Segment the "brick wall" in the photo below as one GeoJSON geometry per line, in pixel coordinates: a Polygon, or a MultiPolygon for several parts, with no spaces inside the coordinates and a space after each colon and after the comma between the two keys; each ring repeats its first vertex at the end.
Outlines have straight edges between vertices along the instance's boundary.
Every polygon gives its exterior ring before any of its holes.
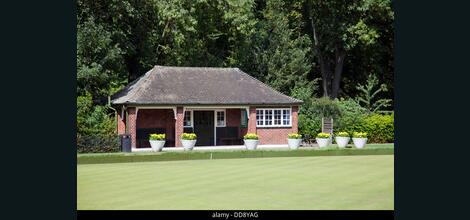
{"type": "Polygon", "coordinates": [[[184,130],[183,126],[184,116],[183,111],[183,107],[177,107],[177,113],[176,118],[177,116],[175,127],[176,128],[175,135],[175,147],[182,147],[182,143],[181,142],[180,137],[184,130]]]}
{"type": "Polygon", "coordinates": [[[118,134],[123,134],[125,133],[125,111],[123,115],[124,117],[121,117],[121,109],[117,109],[117,130],[118,134]]]}
{"type": "Polygon", "coordinates": [[[128,129],[129,133],[131,136],[131,144],[132,148],[136,148],[136,108],[134,107],[130,107],[127,109],[128,113],[128,121],[129,125],[128,129]]]}
{"type": "Polygon", "coordinates": [[[229,127],[238,127],[239,129],[239,138],[242,138],[247,132],[247,128],[242,128],[240,127],[241,119],[241,109],[226,109],[226,121],[227,119],[226,124],[229,127]]]}
{"type": "Polygon", "coordinates": [[[249,117],[248,124],[247,133],[257,133],[256,122],[256,107],[251,107],[250,105],[249,112],[249,117]]]}
{"type": "MultiPolygon", "coordinates": [[[[172,109],[139,109],[137,115],[137,128],[165,128],[166,140],[175,140],[174,136],[175,132],[175,123],[174,114],[172,109]]],[[[168,147],[173,144],[168,143],[164,146],[168,147]]]]}
{"type": "MultiPolygon", "coordinates": [[[[250,133],[257,133],[259,137],[259,144],[263,145],[264,144],[287,144],[287,135],[290,133],[298,133],[298,106],[292,106],[292,127],[269,128],[256,128],[256,108],[250,106],[250,120],[254,124],[255,128],[250,128],[250,121],[249,124],[249,129],[248,129],[250,133]],[[254,114],[252,114],[252,108],[254,109],[254,114]],[[256,132],[251,132],[254,130],[256,132]]],[[[262,107],[265,108],[267,107],[262,107]]]]}

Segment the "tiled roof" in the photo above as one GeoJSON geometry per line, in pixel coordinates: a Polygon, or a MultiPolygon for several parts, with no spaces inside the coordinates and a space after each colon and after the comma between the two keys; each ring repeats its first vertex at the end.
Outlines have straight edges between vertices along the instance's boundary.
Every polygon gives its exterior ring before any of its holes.
{"type": "Polygon", "coordinates": [[[273,105],[278,105],[301,104],[302,101],[288,96],[281,93],[249,75],[237,68],[188,67],[178,67],[156,66],[144,75],[134,81],[120,91],[113,95],[112,100],[112,104],[130,104],[169,105],[173,104],[212,105],[240,105],[244,104],[273,105]]]}

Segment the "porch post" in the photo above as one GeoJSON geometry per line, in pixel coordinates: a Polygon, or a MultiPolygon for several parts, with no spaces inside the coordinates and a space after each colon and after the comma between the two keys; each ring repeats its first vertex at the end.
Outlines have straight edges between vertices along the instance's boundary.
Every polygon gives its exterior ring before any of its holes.
{"type": "Polygon", "coordinates": [[[292,106],[292,132],[294,133],[298,133],[298,110],[299,106],[292,106]]]}
{"type": "Polygon", "coordinates": [[[182,147],[182,144],[180,138],[181,134],[184,132],[183,125],[184,116],[183,113],[183,107],[177,107],[176,111],[175,130],[175,147],[182,147]]]}
{"type": "Polygon", "coordinates": [[[121,109],[118,110],[116,114],[117,120],[117,129],[118,135],[124,134],[125,132],[125,125],[126,127],[125,120],[125,116],[123,107],[121,105],[121,109]]]}
{"type": "Polygon", "coordinates": [[[136,122],[137,118],[136,109],[135,107],[130,107],[127,109],[128,113],[128,131],[131,136],[131,146],[132,148],[136,148],[136,122]]]}
{"type": "Polygon", "coordinates": [[[256,108],[252,106],[250,106],[249,111],[248,128],[248,133],[255,133],[257,132],[256,125],[256,108]]]}

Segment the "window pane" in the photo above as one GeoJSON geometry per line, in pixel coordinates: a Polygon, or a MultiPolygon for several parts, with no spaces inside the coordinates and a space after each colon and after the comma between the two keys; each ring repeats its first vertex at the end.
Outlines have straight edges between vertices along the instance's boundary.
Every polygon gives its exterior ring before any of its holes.
{"type": "Polygon", "coordinates": [[[264,125],[264,111],[262,110],[256,110],[256,117],[257,125],[264,125]]]}
{"type": "Polygon", "coordinates": [[[290,110],[283,110],[283,125],[290,125],[290,110]]]}
{"type": "Polygon", "coordinates": [[[273,120],[272,115],[273,115],[272,110],[265,110],[265,125],[272,125],[272,118],[273,120]]]}
{"type": "Polygon", "coordinates": [[[281,110],[274,110],[274,125],[281,125],[281,110]]]}
{"type": "Polygon", "coordinates": [[[188,126],[188,127],[192,126],[191,123],[191,111],[185,111],[184,120],[183,124],[184,126],[188,126]]]}
{"type": "Polygon", "coordinates": [[[217,114],[217,126],[225,126],[225,115],[224,113],[226,112],[218,111],[217,114]]]}

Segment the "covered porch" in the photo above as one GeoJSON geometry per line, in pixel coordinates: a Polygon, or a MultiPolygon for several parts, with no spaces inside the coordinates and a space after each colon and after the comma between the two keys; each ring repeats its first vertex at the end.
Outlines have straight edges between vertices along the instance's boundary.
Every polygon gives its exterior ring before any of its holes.
{"type": "Polygon", "coordinates": [[[145,151],[150,150],[149,135],[153,133],[164,133],[166,137],[165,149],[169,149],[183,147],[179,138],[182,133],[194,133],[198,136],[196,144],[196,148],[205,148],[213,146],[217,146],[227,148],[234,146],[243,147],[243,137],[248,131],[248,125],[250,106],[135,106],[123,108],[118,116],[118,134],[131,134],[131,143],[133,151],[145,151]]]}

